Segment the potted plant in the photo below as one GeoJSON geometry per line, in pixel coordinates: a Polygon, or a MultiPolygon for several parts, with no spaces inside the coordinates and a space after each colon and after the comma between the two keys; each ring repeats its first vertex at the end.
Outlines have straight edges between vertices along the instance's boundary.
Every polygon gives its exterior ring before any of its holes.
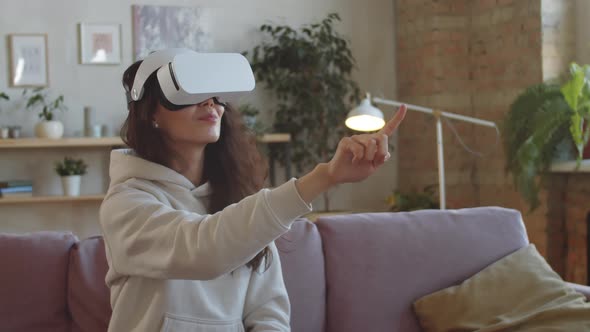
{"type": "Polygon", "coordinates": [[[248,129],[252,131],[257,136],[264,134],[267,130],[266,126],[258,119],[258,115],[260,114],[260,110],[254,106],[250,104],[244,104],[240,106],[239,105],[238,110],[242,116],[244,123],[248,129]]]}
{"type": "Polygon", "coordinates": [[[257,108],[250,104],[242,104],[238,109],[243,118],[244,122],[248,128],[253,129],[256,124],[257,120],[257,117],[260,112],[257,108]]]}
{"type": "Polygon", "coordinates": [[[582,67],[574,63],[570,68],[571,78],[563,84],[545,82],[528,88],[514,101],[502,124],[503,140],[506,157],[506,170],[512,174],[515,186],[529,205],[531,212],[540,204],[538,194],[540,186],[544,184],[551,164],[557,160],[567,160],[576,159],[579,163],[583,156],[583,151],[588,141],[590,126],[585,125],[590,118],[590,68],[586,66],[582,67]]]}
{"type": "Polygon", "coordinates": [[[9,96],[5,93],[4,92],[0,92],[0,99],[6,100],[10,100],[9,96]]]}
{"type": "Polygon", "coordinates": [[[38,115],[41,120],[35,127],[35,136],[42,138],[50,138],[54,139],[63,137],[64,128],[63,125],[60,121],[54,119],[54,113],[59,110],[63,111],[68,108],[64,105],[64,99],[63,95],[59,95],[56,99],[50,99],[49,96],[48,91],[43,88],[37,88],[29,92],[29,90],[24,90],[23,93],[27,99],[26,108],[32,110],[40,108],[40,111],[38,115]]]}
{"type": "Polygon", "coordinates": [[[408,193],[403,193],[399,191],[394,191],[391,195],[387,197],[387,203],[389,211],[397,212],[406,211],[412,211],[426,209],[440,209],[438,194],[437,196],[437,184],[427,186],[420,192],[413,191],[408,193]]]}
{"type": "MultiPolygon", "coordinates": [[[[273,130],[291,134],[291,160],[297,171],[301,172],[322,161],[326,161],[334,152],[339,140],[347,131],[344,124],[347,113],[360,99],[360,92],[358,86],[352,79],[351,75],[355,65],[349,42],[338,34],[334,26],[340,19],[338,14],[332,13],[320,22],[303,26],[297,29],[284,25],[263,25],[259,28],[269,39],[254,48],[251,53],[245,52],[250,58],[252,67],[258,81],[273,93],[278,101],[274,114],[273,130]]],[[[324,207],[329,211],[329,199],[326,193],[324,197],[324,207]]],[[[284,160],[283,151],[279,151],[279,160],[284,160]]]]}
{"type": "MultiPolygon", "coordinates": [[[[0,126],[0,138],[8,138],[8,134],[9,128],[0,126]]],[[[3,100],[10,100],[9,96],[3,92],[0,92],[0,101],[3,100]]],[[[1,112],[1,108],[0,110],[1,112]]]]}
{"type": "Polygon", "coordinates": [[[70,157],[66,157],[61,161],[56,163],[55,169],[57,173],[61,178],[63,190],[65,196],[79,196],[80,194],[81,176],[86,174],[87,166],[82,159],[75,159],[70,157]]]}

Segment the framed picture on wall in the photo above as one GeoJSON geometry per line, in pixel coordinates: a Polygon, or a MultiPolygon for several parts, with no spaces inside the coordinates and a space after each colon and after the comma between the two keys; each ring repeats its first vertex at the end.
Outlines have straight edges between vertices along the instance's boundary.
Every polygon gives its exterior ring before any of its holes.
{"type": "Polygon", "coordinates": [[[121,64],[121,24],[97,24],[79,23],[79,56],[80,64],[121,64]]]}
{"type": "Polygon", "coordinates": [[[9,85],[12,87],[45,87],[49,85],[48,70],[47,34],[8,34],[9,65],[10,69],[10,80],[9,85]]]}
{"type": "Polygon", "coordinates": [[[148,5],[132,5],[133,39],[134,59],[138,60],[143,58],[153,51],[155,51],[166,48],[175,48],[179,47],[188,48],[197,51],[206,51],[212,49],[213,43],[209,29],[211,19],[209,12],[200,7],[188,6],[189,7],[148,5]]]}

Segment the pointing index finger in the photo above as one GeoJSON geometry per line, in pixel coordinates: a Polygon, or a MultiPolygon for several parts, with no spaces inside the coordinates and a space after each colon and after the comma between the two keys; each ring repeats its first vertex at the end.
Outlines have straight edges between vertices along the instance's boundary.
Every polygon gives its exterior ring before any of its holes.
{"type": "Polygon", "coordinates": [[[388,136],[391,136],[405,117],[407,110],[406,104],[402,104],[396,113],[385,125],[378,133],[380,134],[384,134],[388,136]]]}

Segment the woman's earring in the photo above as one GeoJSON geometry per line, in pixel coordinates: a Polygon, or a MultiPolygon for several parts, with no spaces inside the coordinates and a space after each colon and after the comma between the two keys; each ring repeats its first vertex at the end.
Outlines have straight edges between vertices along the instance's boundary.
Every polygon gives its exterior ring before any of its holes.
{"type": "Polygon", "coordinates": [[[155,128],[159,128],[159,126],[157,122],[155,120],[153,123],[153,127],[155,128]]]}

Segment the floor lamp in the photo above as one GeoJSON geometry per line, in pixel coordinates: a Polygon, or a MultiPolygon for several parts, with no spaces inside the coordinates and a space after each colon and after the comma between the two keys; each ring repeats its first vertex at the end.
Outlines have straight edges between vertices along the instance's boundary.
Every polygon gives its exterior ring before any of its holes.
{"type": "Polygon", "coordinates": [[[438,165],[439,189],[440,210],[446,209],[445,174],[444,163],[442,125],[441,118],[444,117],[450,119],[462,121],[497,129],[497,125],[493,122],[462,115],[451,113],[429,108],[410,104],[402,103],[396,101],[378,98],[371,98],[370,94],[367,94],[366,98],[362,100],[359,106],[349,112],[346,121],[346,126],[354,130],[361,131],[373,131],[378,130],[383,127],[385,123],[383,113],[377,108],[372,105],[371,101],[378,104],[394,106],[398,107],[405,104],[408,110],[416,111],[433,115],[436,119],[436,134],[438,165]]]}

